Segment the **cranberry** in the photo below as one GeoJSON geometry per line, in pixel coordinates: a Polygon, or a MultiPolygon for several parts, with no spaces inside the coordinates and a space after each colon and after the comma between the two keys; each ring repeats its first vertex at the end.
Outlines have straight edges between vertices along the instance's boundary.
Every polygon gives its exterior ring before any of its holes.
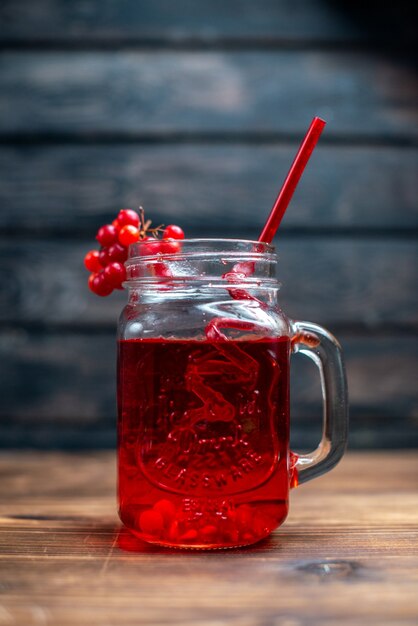
{"type": "Polygon", "coordinates": [[[141,245],[139,248],[139,254],[142,256],[149,256],[154,255],[160,252],[160,248],[161,242],[155,238],[150,236],[147,236],[140,241],[141,245]]]}
{"type": "Polygon", "coordinates": [[[162,499],[154,503],[153,510],[158,511],[162,515],[165,525],[168,526],[170,522],[174,519],[176,512],[176,508],[174,504],[170,500],[166,499],[162,499]]]}
{"type": "Polygon", "coordinates": [[[98,272],[101,268],[101,264],[99,258],[99,251],[95,250],[91,250],[85,255],[84,260],[84,264],[87,270],[91,272],[98,272]]]}
{"type": "Polygon", "coordinates": [[[167,278],[172,278],[172,274],[170,270],[165,263],[161,262],[155,262],[157,263],[153,263],[152,268],[154,275],[158,277],[167,278]]]}
{"type": "Polygon", "coordinates": [[[101,227],[97,233],[96,238],[102,246],[108,246],[116,241],[118,236],[117,229],[112,224],[108,224],[101,227]]]}
{"type": "Polygon", "coordinates": [[[196,539],[198,534],[196,530],[194,529],[190,529],[180,537],[180,541],[192,541],[196,539]]]}
{"type": "Polygon", "coordinates": [[[181,246],[180,242],[173,239],[163,239],[160,243],[160,247],[159,252],[163,253],[164,254],[175,254],[181,251],[181,246]]]}
{"type": "Polygon", "coordinates": [[[93,283],[94,280],[97,275],[97,273],[91,273],[88,279],[88,286],[91,291],[94,292],[93,283]]]}
{"type": "Polygon", "coordinates": [[[101,267],[105,268],[110,261],[109,254],[109,252],[110,248],[104,247],[99,252],[98,257],[101,267]]]}
{"type": "Polygon", "coordinates": [[[108,252],[108,262],[116,262],[123,263],[127,260],[128,256],[128,252],[126,248],[119,243],[116,243],[109,247],[108,252]]]}
{"type": "MultiPolygon", "coordinates": [[[[112,223],[103,225],[98,231],[96,237],[101,246],[100,250],[91,250],[85,255],[84,262],[85,266],[92,274],[89,279],[89,288],[95,293],[102,296],[109,295],[113,289],[122,289],[122,284],[126,278],[126,271],[123,265],[128,260],[128,249],[130,245],[139,241],[142,243],[139,250],[140,256],[149,256],[177,254],[182,250],[180,240],[184,239],[184,232],[180,227],[174,224],[169,225],[163,230],[163,239],[158,239],[157,234],[161,231],[160,227],[154,229],[150,228],[151,220],[145,222],[141,208],[141,216],[135,211],[128,209],[121,209],[112,223]],[[140,240],[140,235],[145,236],[148,230],[149,234],[140,240]]],[[[166,278],[171,277],[171,272],[162,260],[153,264],[153,275],[166,278]]],[[[167,510],[163,515],[167,515],[167,510]]]]}
{"type": "Polygon", "coordinates": [[[185,236],[184,232],[179,226],[175,225],[168,225],[163,232],[163,238],[166,239],[175,239],[179,240],[184,239],[185,236]]]}
{"type": "Polygon", "coordinates": [[[134,211],[130,209],[124,209],[120,211],[116,220],[120,228],[127,225],[132,225],[138,228],[140,221],[139,215],[134,211]]]}
{"type": "Polygon", "coordinates": [[[217,530],[216,526],[212,525],[206,525],[201,529],[200,534],[202,538],[205,542],[209,542],[213,540],[216,536],[217,530]]]}
{"type": "Polygon", "coordinates": [[[168,538],[170,541],[177,542],[178,538],[179,531],[178,527],[178,523],[175,519],[171,524],[168,531],[168,538]]]}
{"type": "Polygon", "coordinates": [[[164,521],[162,515],[157,511],[148,509],[142,512],[140,516],[139,521],[140,527],[143,532],[149,534],[155,534],[159,535],[162,530],[164,525],[164,521]]]}
{"type": "Polygon", "coordinates": [[[122,227],[119,233],[119,241],[123,246],[127,247],[131,244],[137,242],[139,238],[139,229],[135,226],[129,224],[122,227]]]}
{"type": "Polygon", "coordinates": [[[103,270],[98,273],[92,275],[89,280],[89,287],[94,294],[101,296],[106,296],[111,294],[114,288],[108,282],[105,275],[103,270]]]}
{"type": "Polygon", "coordinates": [[[108,264],[104,270],[104,272],[107,282],[114,288],[121,288],[123,282],[126,278],[126,272],[124,267],[121,263],[113,262],[108,264]]]}

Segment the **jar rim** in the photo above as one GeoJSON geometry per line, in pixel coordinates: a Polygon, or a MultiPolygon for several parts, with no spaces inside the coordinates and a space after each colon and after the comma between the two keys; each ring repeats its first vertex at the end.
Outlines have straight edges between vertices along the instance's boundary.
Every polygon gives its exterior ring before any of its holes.
{"type": "MultiPolygon", "coordinates": [[[[258,255],[271,254],[275,254],[275,247],[273,244],[254,240],[235,238],[187,238],[178,240],[181,246],[185,246],[192,248],[202,246],[203,248],[213,246],[216,253],[222,251],[229,252],[234,251],[238,252],[258,255]]],[[[133,259],[145,256],[139,252],[142,246],[150,243],[143,241],[139,241],[129,245],[129,259],[133,259]]]]}

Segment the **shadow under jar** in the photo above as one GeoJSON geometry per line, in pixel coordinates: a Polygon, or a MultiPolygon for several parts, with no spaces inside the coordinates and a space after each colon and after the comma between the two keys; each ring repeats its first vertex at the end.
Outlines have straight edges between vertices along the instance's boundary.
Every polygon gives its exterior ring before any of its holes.
{"type": "Polygon", "coordinates": [[[277,257],[271,245],[243,240],[183,240],[172,254],[153,254],[152,246],[140,242],[131,246],[126,266],[129,300],[120,317],[118,340],[118,482],[120,518],[130,531],[145,541],[171,547],[212,549],[249,545],[265,537],[283,523],[287,515],[289,489],[331,469],[343,455],[347,436],[347,396],[344,369],[339,344],[331,334],[316,324],[290,321],[278,306],[279,284],[275,276],[277,257]],[[308,455],[295,455],[289,451],[289,372],[291,352],[300,352],[311,358],[319,368],[324,400],[323,436],[318,448],[308,455]]]}

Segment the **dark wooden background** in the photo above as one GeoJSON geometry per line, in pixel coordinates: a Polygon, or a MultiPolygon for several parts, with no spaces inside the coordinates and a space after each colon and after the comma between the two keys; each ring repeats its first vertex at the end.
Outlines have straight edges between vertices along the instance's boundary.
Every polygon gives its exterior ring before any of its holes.
{"type": "MultiPolygon", "coordinates": [[[[181,223],[189,234],[256,238],[306,127],[315,113],[329,123],[286,217],[276,242],[281,259],[282,303],[289,316],[323,323],[341,339],[346,355],[351,401],[351,446],[356,447],[410,447],[418,444],[417,352],[418,320],[417,308],[418,84],[410,46],[416,34],[411,15],[412,3],[366,3],[353,14],[349,4],[319,0],[176,0],[2,0],[0,7],[0,327],[0,445],[80,448],[113,446],[115,439],[114,360],[114,327],[124,296],[100,301],[87,291],[81,257],[91,247],[95,230],[121,207],[143,205],[155,222],[181,223]]],[[[299,358],[293,372],[294,445],[313,446],[319,433],[320,395],[315,372],[299,358]]]]}

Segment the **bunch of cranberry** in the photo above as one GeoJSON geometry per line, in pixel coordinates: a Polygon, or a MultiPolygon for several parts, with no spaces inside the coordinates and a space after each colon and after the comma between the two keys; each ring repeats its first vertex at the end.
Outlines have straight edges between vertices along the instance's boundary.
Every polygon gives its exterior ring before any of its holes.
{"type": "Polygon", "coordinates": [[[130,209],[122,209],[113,223],[104,225],[98,230],[96,238],[101,246],[100,250],[91,250],[85,255],[84,264],[87,270],[91,272],[88,282],[89,289],[97,295],[102,296],[110,295],[114,289],[122,289],[122,283],[127,279],[124,264],[128,257],[128,245],[138,242],[143,242],[140,251],[141,255],[173,254],[179,251],[181,246],[179,240],[184,239],[184,232],[179,226],[173,225],[151,228],[151,220],[144,220],[144,212],[140,208],[140,214],[130,209]],[[162,239],[157,238],[162,234],[162,239]]]}

